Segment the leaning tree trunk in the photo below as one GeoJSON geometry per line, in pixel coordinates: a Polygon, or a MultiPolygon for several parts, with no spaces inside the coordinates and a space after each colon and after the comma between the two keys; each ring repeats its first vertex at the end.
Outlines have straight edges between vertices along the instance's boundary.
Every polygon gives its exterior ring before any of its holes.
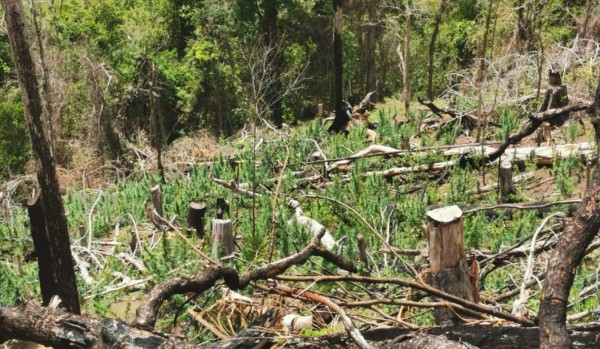
{"type": "MultiPolygon", "coordinates": [[[[566,305],[577,267],[583,259],[586,249],[600,229],[600,206],[598,202],[600,198],[600,172],[597,167],[591,184],[586,188],[582,204],[576,212],[572,222],[564,231],[548,263],[546,279],[544,283],[539,312],[540,338],[540,349],[558,349],[569,348],[571,343],[566,326],[566,305]]],[[[600,165],[600,78],[599,80],[593,105],[588,109],[593,115],[592,121],[595,131],[595,139],[599,150],[596,165],[600,165]]]]}
{"type": "Polygon", "coordinates": [[[283,58],[278,45],[278,31],[277,27],[278,7],[278,1],[273,0],[263,1],[264,11],[261,19],[263,30],[263,39],[265,47],[268,53],[267,61],[273,64],[273,75],[268,89],[266,98],[271,114],[271,119],[277,129],[281,128],[283,121],[282,101],[281,96],[283,95],[282,90],[281,76],[283,68],[283,58]]]}
{"type": "Polygon", "coordinates": [[[342,34],[342,16],[343,0],[333,0],[334,18],[333,58],[334,64],[334,93],[335,117],[333,122],[329,129],[330,132],[340,132],[344,130],[348,122],[342,98],[343,74],[343,49],[341,32],[342,34]]]}
{"type": "MultiPolygon", "coordinates": [[[[2,0],[2,5],[5,12],[6,27],[22,94],[26,119],[30,135],[33,153],[36,160],[37,179],[41,189],[41,196],[44,215],[45,232],[48,236],[48,248],[52,261],[52,281],[58,295],[61,299],[64,306],[73,313],[80,313],[80,308],[72,258],[71,253],[68,229],[63,204],[59,192],[59,187],[54,163],[44,129],[42,118],[42,106],[34,61],[31,54],[29,40],[26,33],[26,25],[21,0],[2,0]]],[[[47,285],[41,285],[42,289],[47,285]]]]}
{"type": "Polygon", "coordinates": [[[429,44],[429,49],[428,72],[428,77],[427,94],[430,101],[434,101],[433,88],[433,64],[435,49],[435,43],[439,32],[439,28],[443,16],[447,7],[449,0],[442,0],[440,3],[440,7],[435,17],[434,23],[434,27],[431,38],[429,44]]]}

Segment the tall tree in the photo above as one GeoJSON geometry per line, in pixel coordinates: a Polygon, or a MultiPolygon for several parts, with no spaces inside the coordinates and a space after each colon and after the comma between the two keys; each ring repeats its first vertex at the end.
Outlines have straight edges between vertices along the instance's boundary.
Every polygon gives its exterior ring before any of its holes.
{"type": "Polygon", "coordinates": [[[346,114],[342,97],[343,75],[343,56],[342,27],[343,0],[333,0],[334,19],[333,52],[334,80],[334,94],[335,118],[329,129],[329,132],[339,132],[345,129],[346,126],[349,121],[346,114]]]}
{"type": "Polygon", "coordinates": [[[406,22],[404,36],[404,47],[402,64],[403,66],[403,95],[404,99],[405,113],[407,117],[409,116],[410,100],[411,91],[410,86],[410,43],[411,27],[412,5],[412,0],[407,0],[405,6],[405,10],[406,22]]]}
{"type": "Polygon", "coordinates": [[[49,253],[51,257],[51,263],[52,285],[41,284],[41,288],[52,286],[56,291],[66,309],[76,314],[80,313],[80,307],[70,246],[67,222],[57,180],[56,171],[49,144],[47,140],[42,117],[43,112],[35,66],[30,49],[30,42],[26,32],[26,23],[21,0],[1,0],[5,14],[6,27],[22,94],[23,103],[25,107],[25,115],[30,135],[32,149],[36,160],[37,178],[41,191],[44,225],[43,233],[47,235],[49,253]]]}
{"type": "Polygon", "coordinates": [[[263,12],[261,19],[261,24],[263,35],[264,44],[269,55],[267,61],[273,63],[272,71],[273,75],[271,81],[271,85],[267,90],[267,94],[266,99],[269,105],[271,114],[271,119],[277,128],[282,128],[282,118],[283,114],[282,109],[282,89],[281,78],[283,61],[280,49],[277,20],[278,22],[278,6],[279,1],[275,0],[265,0],[262,2],[263,12]]]}
{"type": "Polygon", "coordinates": [[[441,23],[442,18],[445,12],[449,2],[449,0],[441,0],[439,9],[435,17],[434,21],[434,25],[432,35],[429,44],[428,76],[427,94],[429,100],[432,101],[434,100],[432,83],[433,85],[433,62],[435,50],[435,44],[439,31],[439,27],[441,23]]]}
{"type": "MultiPolygon", "coordinates": [[[[368,9],[368,21],[369,21],[367,30],[366,51],[366,59],[365,93],[377,90],[377,84],[376,49],[376,45],[378,41],[378,36],[380,35],[379,14],[380,0],[369,0],[368,9]]],[[[376,97],[371,99],[375,101],[376,97]]]]}

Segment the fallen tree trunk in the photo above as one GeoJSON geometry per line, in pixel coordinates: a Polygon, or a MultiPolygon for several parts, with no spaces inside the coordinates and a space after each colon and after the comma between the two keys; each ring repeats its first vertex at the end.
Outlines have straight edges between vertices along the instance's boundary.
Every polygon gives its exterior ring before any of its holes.
{"type": "MultiPolygon", "coordinates": [[[[539,329],[535,327],[516,327],[502,326],[502,327],[482,325],[477,326],[432,327],[415,329],[393,328],[383,328],[362,332],[365,339],[381,348],[396,348],[405,340],[409,340],[423,334],[427,335],[444,336],[449,340],[461,343],[466,343],[481,349],[539,349],[539,329]]],[[[325,348],[347,348],[352,349],[356,347],[348,337],[344,335],[315,338],[291,338],[285,344],[286,348],[320,349],[325,348]]],[[[600,325],[595,323],[589,325],[569,327],[569,333],[575,349],[600,348],[596,338],[600,325]]]]}
{"type": "MultiPolygon", "coordinates": [[[[271,335],[262,329],[251,326],[227,340],[207,345],[194,345],[176,337],[129,326],[119,320],[109,319],[104,320],[71,314],[58,310],[31,305],[15,307],[0,307],[0,343],[10,339],[18,339],[36,342],[48,346],[66,345],[70,347],[106,349],[110,348],[153,349],[241,348],[243,344],[260,342],[271,335]]],[[[539,330],[535,327],[502,327],[484,326],[435,327],[414,329],[394,328],[385,328],[366,331],[362,333],[366,340],[380,348],[396,348],[397,344],[423,333],[430,335],[443,335],[450,340],[473,345],[483,349],[503,348],[508,349],[531,349],[539,347],[539,330]]],[[[334,336],[322,337],[288,337],[283,343],[278,339],[278,344],[290,348],[316,349],[329,348],[358,348],[346,333],[334,336]]],[[[594,323],[569,327],[568,331],[574,348],[600,348],[596,338],[600,328],[600,324],[594,323]]],[[[269,328],[269,316],[259,318],[264,321],[264,327],[269,328]]]]}
{"type": "MultiPolygon", "coordinates": [[[[576,143],[553,146],[539,147],[521,147],[511,148],[507,150],[508,146],[502,150],[503,154],[503,160],[512,163],[524,163],[531,158],[539,165],[552,165],[555,157],[566,158],[573,156],[581,156],[586,161],[592,158],[594,154],[594,145],[591,143],[576,143]]],[[[391,147],[379,145],[371,145],[363,150],[352,155],[345,159],[339,160],[333,163],[328,169],[328,171],[336,170],[345,171],[349,170],[351,162],[357,159],[374,156],[399,155],[407,153],[409,151],[399,150],[391,147]]],[[[481,155],[487,158],[495,158],[489,162],[499,159],[494,155],[501,149],[488,145],[484,146],[478,145],[467,145],[443,149],[439,149],[445,157],[472,155],[481,155]]],[[[370,172],[370,174],[378,173],[387,177],[403,173],[425,171],[431,169],[441,169],[453,165],[453,160],[427,165],[418,165],[407,167],[399,167],[381,171],[370,172]]]]}
{"type": "Polygon", "coordinates": [[[124,347],[132,349],[169,348],[200,348],[200,346],[192,345],[172,336],[154,333],[150,331],[131,327],[118,320],[109,319],[103,320],[76,315],[59,310],[48,308],[43,308],[32,305],[28,305],[20,307],[0,307],[0,343],[10,339],[16,339],[36,342],[43,345],[56,347],[93,348],[120,348],[124,347]]]}

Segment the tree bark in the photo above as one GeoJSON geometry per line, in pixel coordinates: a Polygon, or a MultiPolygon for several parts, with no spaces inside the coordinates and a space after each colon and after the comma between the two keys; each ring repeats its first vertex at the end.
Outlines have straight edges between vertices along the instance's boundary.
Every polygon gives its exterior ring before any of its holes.
{"type": "MultiPolygon", "coordinates": [[[[463,222],[462,211],[456,206],[449,206],[427,212],[428,221],[424,231],[428,241],[430,274],[429,283],[436,288],[469,301],[474,301],[467,263],[464,252],[463,241],[463,222]]],[[[435,308],[435,315],[436,325],[449,325],[454,326],[463,322],[454,311],[444,308],[435,308]]]]}
{"type": "Polygon", "coordinates": [[[68,227],[58,183],[54,162],[44,129],[42,118],[42,106],[34,61],[31,54],[29,40],[26,33],[26,23],[21,1],[17,0],[2,0],[6,23],[7,31],[22,94],[26,119],[30,135],[32,149],[36,160],[37,178],[41,191],[42,204],[45,215],[45,225],[48,236],[48,248],[52,260],[53,280],[57,286],[57,293],[66,309],[74,313],[80,313],[80,307],[70,246],[68,227]]]}
{"type": "Polygon", "coordinates": [[[235,242],[233,234],[233,228],[232,224],[231,219],[215,219],[212,223],[212,233],[211,237],[212,249],[211,256],[214,258],[219,259],[220,257],[229,256],[234,253],[235,246],[235,242]]]}
{"type": "Polygon", "coordinates": [[[516,193],[514,188],[512,172],[512,163],[505,161],[501,161],[499,168],[499,181],[500,197],[502,202],[506,202],[510,201],[510,196],[516,193]]]}
{"type": "Polygon", "coordinates": [[[404,41],[403,64],[403,94],[404,100],[405,114],[407,118],[409,117],[411,89],[410,88],[410,44],[411,24],[412,8],[412,1],[408,0],[405,6],[406,25],[405,26],[404,41]]]}
{"type": "MultiPolygon", "coordinates": [[[[367,93],[371,91],[376,91],[377,87],[377,66],[375,57],[377,53],[376,50],[376,46],[380,32],[380,28],[378,23],[379,19],[379,14],[380,0],[370,0],[368,6],[368,17],[369,21],[367,31],[367,39],[365,51],[366,55],[365,64],[366,64],[365,87],[364,92],[367,93]]],[[[375,102],[376,98],[372,101],[375,102]]]]}
{"type": "MultiPolygon", "coordinates": [[[[546,279],[544,283],[539,312],[540,336],[540,348],[544,349],[557,348],[555,349],[569,348],[571,344],[566,325],[566,305],[577,267],[581,262],[587,247],[600,230],[600,206],[598,202],[600,198],[600,171],[597,169],[593,177],[592,183],[586,188],[582,204],[577,211],[572,222],[563,233],[551,258],[548,263],[546,279]]],[[[599,80],[593,104],[589,110],[593,115],[592,123],[595,130],[595,140],[600,150],[600,78],[599,80]]],[[[596,165],[600,165],[600,156],[596,156],[596,165]]]]}
{"type": "Polygon", "coordinates": [[[334,95],[335,117],[333,122],[329,129],[329,132],[340,132],[344,130],[349,121],[345,112],[342,94],[343,82],[343,55],[342,32],[342,23],[343,19],[342,15],[343,7],[343,0],[333,0],[334,18],[333,54],[334,78],[334,95]]]}
{"type": "Polygon", "coordinates": [[[273,73],[271,85],[268,89],[265,96],[271,112],[271,119],[277,129],[281,128],[283,121],[282,101],[281,96],[283,95],[282,90],[281,76],[283,69],[283,57],[279,51],[278,42],[279,38],[277,25],[278,19],[278,1],[274,0],[265,0],[263,3],[263,13],[261,21],[263,32],[263,41],[268,53],[267,61],[273,63],[273,73]]]}
{"type": "Polygon", "coordinates": [[[447,7],[449,0],[441,0],[439,9],[435,17],[434,24],[433,32],[429,44],[429,49],[428,72],[428,79],[427,94],[430,101],[434,101],[432,82],[433,84],[433,64],[435,49],[435,44],[439,31],[439,27],[443,16],[447,7]]]}
{"type": "Polygon", "coordinates": [[[42,303],[44,306],[48,305],[53,295],[57,294],[57,286],[52,276],[54,273],[52,269],[52,259],[47,246],[49,245],[48,234],[46,230],[44,210],[39,194],[27,201],[27,209],[30,222],[30,228],[36,256],[38,263],[38,275],[40,282],[40,286],[42,298],[42,303]]]}
{"type": "Polygon", "coordinates": [[[198,238],[204,238],[204,225],[206,208],[206,204],[203,202],[191,202],[188,208],[187,218],[188,226],[194,228],[196,232],[198,238]]]}
{"type": "Polygon", "coordinates": [[[150,80],[149,83],[149,96],[150,118],[151,142],[157,154],[157,168],[162,181],[164,182],[164,170],[162,162],[162,146],[166,137],[165,135],[163,119],[161,109],[159,89],[159,82],[156,64],[149,59],[145,59],[149,70],[148,75],[150,80]]]}

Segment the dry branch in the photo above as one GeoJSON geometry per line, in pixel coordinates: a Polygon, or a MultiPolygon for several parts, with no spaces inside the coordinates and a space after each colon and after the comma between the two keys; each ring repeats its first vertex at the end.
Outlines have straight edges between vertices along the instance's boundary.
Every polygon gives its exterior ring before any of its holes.
{"type": "Polygon", "coordinates": [[[343,269],[353,272],[358,271],[353,263],[328,251],[321,246],[320,241],[326,231],[322,230],[318,235],[314,237],[309,245],[299,252],[295,254],[265,265],[259,268],[240,274],[234,269],[221,266],[215,266],[206,268],[194,276],[176,278],[155,286],[150,292],[146,301],[140,305],[135,321],[136,326],[153,327],[156,322],[159,309],[163,302],[174,295],[190,292],[201,293],[214,286],[217,281],[223,279],[226,285],[233,290],[245,288],[252,281],[271,278],[280,275],[293,265],[304,264],[312,256],[319,256],[343,269]]]}
{"type": "Polygon", "coordinates": [[[508,137],[505,142],[500,145],[497,150],[485,157],[486,162],[493,162],[502,156],[507,148],[511,145],[516,144],[526,137],[534,133],[537,128],[544,122],[551,121],[560,118],[569,113],[572,112],[584,110],[589,108],[591,104],[579,102],[580,103],[575,103],[562,108],[552,109],[529,116],[529,121],[523,126],[519,132],[508,137]]]}
{"type": "Polygon", "coordinates": [[[337,304],[332,301],[328,298],[301,288],[293,288],[283,284],[279,284],[274,288],[279,291],[284,292],[297,297],[301,296],[312,301],[320,303],[328,307],[339,315],[343,322],[348,332],[361,349],[371,349],[372,347],[364,338],[358,329],[354,325],[344,310],[337,304]]]}
{"type": "Polygon", "coordinates": [[[474,303],[444,292],[420,282],[398,278],[379,278],[375,277],[354,275],[338,276],[318,276],[276,276],[275,278],[282,281],[311,282],[319,283],[320,282],[339,282],[344,281],[377,284],[393,284],[419,290],[427,293],[434,297],[440,298],[463,307],[469,310],[493,316],[525,326],[534,326],[534,322],[526,318],[519,316],[515,316],[505,312],[486,306],[474,303]]]}

